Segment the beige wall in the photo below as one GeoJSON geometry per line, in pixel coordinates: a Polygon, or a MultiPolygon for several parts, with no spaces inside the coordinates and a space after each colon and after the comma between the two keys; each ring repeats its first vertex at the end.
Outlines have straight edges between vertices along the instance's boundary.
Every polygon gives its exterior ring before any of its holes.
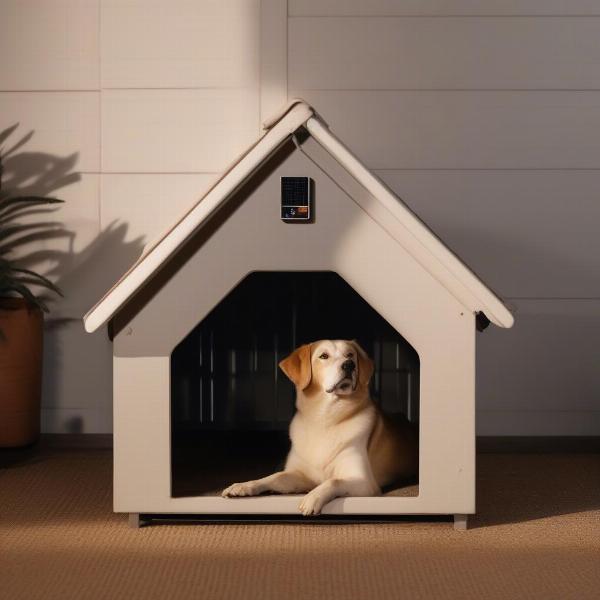
{"type": "Polygon", "coordinates": [[[508,332],[492,328],[478,337],[478,433],[491,435],[600,434],[600,71],[600,3],[575,0],[453,0],[289,0],[288,91],[314,103],[346,142],[454,249],[516,309],[516,326],[508,332]]]}
{"type": "Polygon", "coordinates": [[[65,300],[55,303],[46,328],[43,409],[43,429],[48,432],[78,431],[103,433],[112,429],[112,349],[104,331],[91,336],[84,333],[80,317],[134,260],[149,241],[173,221],[260,131],[259,54],[260,0],[127,0],[2,0],[0,8],[0,131],[18,122],[20,126],[3,146],[9,147],[32,129],[33,137],[6,161],[6,176],[20,182],[20,192],[50,192],[67,202],[55,216],[69,233],[21,247],[20,254],[36,253],[30,263],[47,273],[64,288],[65,300]],[[28,179],[45,171],[47,163],[53,164],[48,186],[28,179]]]}
{"type": "Polygon", "coordinates": [[[65,288],[66,299],[56,304],[47,326],[43,424],[46,431],[102,432],[111,430],[111,348],[105,334],[85,335],[79,318],[110,284],[139,254],[143,246],[173,220],[259,131],[259,122],[287,96],[301,95],[314,104],[351,148],[516,308],[517,324],[512,331],[489,330],[478,338],[478,431],[483,434],[600,434],[600,283],[598,227],[600,220],[600,44],[600,3],[583,0],[418,0],[261,0],[239,0],[2,0],[0,10],[0,130],[19,122],[11,141],[33,129],[33,137],[14,153],[7,168],[24,191],[48,191],[68,201],[59,216],[69,234],[27,245],[38,264],[65,288]],[[30,178],[51,165],[50,177],[30,178]]]}

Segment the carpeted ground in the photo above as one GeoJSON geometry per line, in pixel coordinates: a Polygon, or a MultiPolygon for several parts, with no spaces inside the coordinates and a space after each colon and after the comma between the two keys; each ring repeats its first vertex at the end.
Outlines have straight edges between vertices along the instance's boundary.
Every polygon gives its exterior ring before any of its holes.
{"type": "Polygon", "coordinates": [[[449,522],[414,521],[391,524],[159,525],[136,530],[128,529],[125,516],[111,513],[111,453],[103,450],[57,451],[0,454],[0,598],[4,600],[99,599],[284,599],[408,598],[412,600],[445,598],[577,600],[600,599],[600,454],[483,455],[479,457],[478,512],[468,532],[454,532],[449,522]]]}

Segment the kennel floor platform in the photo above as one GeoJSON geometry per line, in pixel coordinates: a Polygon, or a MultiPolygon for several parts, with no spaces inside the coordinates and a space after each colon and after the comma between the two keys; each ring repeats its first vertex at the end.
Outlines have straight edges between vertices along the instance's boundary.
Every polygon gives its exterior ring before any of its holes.
{"type": "MultiPolygon", "coordinates": [[[[220,496],[223,489],[232,483],[258,479],[283,468],[290,443],[286,432],[278,431],[216,431],[186,432],[173,437],[172,458],[172,496],[178,498],[198,496],[220,496]]],[[[383,490],[383,496],[408,497],[416,497],[419,493],[418,483],[414,481],[406,481],[383,490]]]]}

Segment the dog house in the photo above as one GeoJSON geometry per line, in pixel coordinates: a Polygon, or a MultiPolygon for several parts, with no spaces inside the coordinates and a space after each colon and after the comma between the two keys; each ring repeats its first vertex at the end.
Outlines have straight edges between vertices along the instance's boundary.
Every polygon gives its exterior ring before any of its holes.
{"type": "Polygon", "coordinates": [[[84,317],[86,331],[93,332],[108,322],[114,346],[114,511],[129,513],[132,524],[139,524],[140,515],[197,515],[201,517],[294,518],[298,513],[299,496],[271,495],[231,499],[219,495],[228,484],[267,475],[283,463],[289,445],[287,429],[294,412],[294,387],[277,368],[278,362],[300,344],[322,338],[356,338],[376,362],[372,395],[387,412],[405,414],[419,429],[419,479],[388,490],[378,497],[339,497],[323,507],[324,518],[385,518],[394,515],[454,515],[457,527],[466,527],[466,516],[475,512],[475,335],[489,323],[510,328],[514,319],[500,299],[343,145],[312,107],[295,100],[265,126],[265,133],[226,172],[194,207],[157,240],[84,317]]]}

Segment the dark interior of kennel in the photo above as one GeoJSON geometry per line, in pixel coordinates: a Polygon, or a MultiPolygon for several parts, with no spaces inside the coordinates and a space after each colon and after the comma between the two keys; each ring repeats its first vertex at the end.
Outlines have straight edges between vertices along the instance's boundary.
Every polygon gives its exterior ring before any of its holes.
{"type": "MultiPolygon", "coordinates": [[[[289,447],[288,426],[294,412],[294,386],[278,368],[278,362],[299,345],[319,339],[356,339],[374,360],[375,370],[371,384],[372,396],[387,414],[403,415],[416,424],[419,416],[419,357],[407,341],[337,274],[332,272],[254,272],[241,281],[189,334],[174,350],[171,357],[171,475],[173,496],[213,495],[232,482],[258,478],[282,468],[289,447]]],[[[415,482],[402,482],[400,486],[386,492],[397,495],[417,495],[415,482]]]]}

